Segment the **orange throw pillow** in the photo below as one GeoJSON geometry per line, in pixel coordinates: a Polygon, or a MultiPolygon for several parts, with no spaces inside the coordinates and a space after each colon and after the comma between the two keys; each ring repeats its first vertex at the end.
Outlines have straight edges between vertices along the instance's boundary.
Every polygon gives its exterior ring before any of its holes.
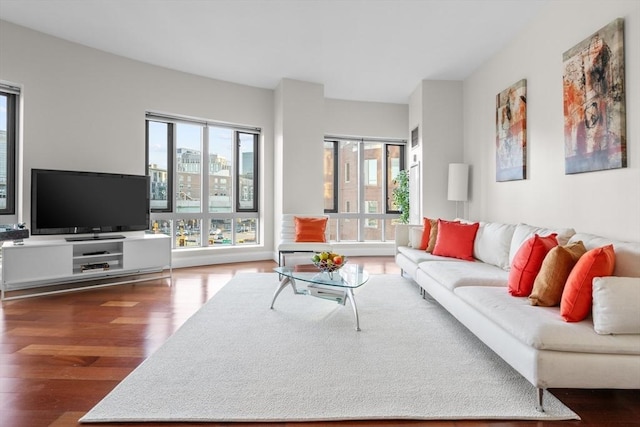
{"type": "Polygon", "coordinates": [[[564,287],[568,277],[571,271],[581,256],[587,252],[582,240],[577,242],[564,246],[557,246],[551,249],[544,259],[539,273],[535,279],[533,289],[529,297],[530,305],[535,305],[549,307],[559,305],[561,300],[564,287]]]}
{"type": "Polygon", "coordinates": [[[535,280],[541,268],[544,259],[548,252],[554,247],[558,245],[556,237],[558,234],[554,233],[545,237],[541,237],[536,234],[532,237],[524,242],[517,252],[512,262],[508,280],[508,285],[509,293],[514,296],[526,297],[531,294],[535,280]]]}
{"type": "Polygon", "coordinates": [[[451,257],[470,261],[474,261],[473,254],[474,243],[476,234],[480,223],[466,224],[438,219],[437,236],[435,246],[432,253],[439,256],[451,257]]]}
{"type": "Polygon", "coordinates": [[[431,232],[431,224],[429,218],[424,217],[426,218],[423,218],[423,231],[421,239],[420,246],[417,248],[421,250],[426,250],[428,246],[431,232]]]}
{"type": "Polygon", "coordinates": [[[593,249],[584,254],[578,261],[568,277],[562,296],[560,307],[560,311],[564,320],[568,322],[577,322],[586,318],[591,311],[592,305],[592,282],[595,277],[604,277],[612,275],[615,267],[615,254],[613,244],[593,249]]]}
{"type": "Polygon", "coordinates": [[[294,217],[295,223],[295,242],[326,242],[326,226],[328,218],[316,218],[294,217]]]}
{"type": "Polygon", "coordinates": [[[429,241],[428,245],[426,249],[426,252],[432,253],[435,247],[436,241],[437,241],[438,227],[438,220],[436,219],[429,219],[431,229],[430,234],[429,241]]]}

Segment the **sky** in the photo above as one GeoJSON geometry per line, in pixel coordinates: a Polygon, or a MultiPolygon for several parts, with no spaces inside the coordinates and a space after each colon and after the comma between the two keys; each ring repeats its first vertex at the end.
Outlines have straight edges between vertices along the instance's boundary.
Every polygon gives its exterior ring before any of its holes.
{"type": "MultiPolygon", "coordinates": [[[[149,163],[156,164],[161,168],[167,168],[166,142],[166,124],[151,121],[149,128],[149,163]]],[[[210,149],[210,154],[217,154],[230,160],[232,159],[233,141],[233,130],[226,128],[209,127],[210,149]]],[[[201,151],[202,131],[203,127],[199,125],[194,125],[179,123],[177,125],[176,148],[186,148],[201,151]]]]}
{"type": "Polygon", "coordinates": [[[7,100],[6,96],[0,96],[0,130],[7,130],[7,100]]]}

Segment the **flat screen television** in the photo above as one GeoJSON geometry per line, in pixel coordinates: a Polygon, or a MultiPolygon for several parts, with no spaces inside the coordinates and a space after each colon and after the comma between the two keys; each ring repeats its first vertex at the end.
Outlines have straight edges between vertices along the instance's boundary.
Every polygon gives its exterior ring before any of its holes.
{"type": "Polygon", "coordinates": [[[149,228],[149,209],[150,205],[149,176],[91,172],[37,169],[32,169],[31,180],[31,234],[36,235],[67,234],[65,235],[93,233],[91,237],[67,237],[66,240],[83,240],[123,238],[124,236],[111,234],[101,235],[99,233],[107,233],[146,230],[149,228]]]}

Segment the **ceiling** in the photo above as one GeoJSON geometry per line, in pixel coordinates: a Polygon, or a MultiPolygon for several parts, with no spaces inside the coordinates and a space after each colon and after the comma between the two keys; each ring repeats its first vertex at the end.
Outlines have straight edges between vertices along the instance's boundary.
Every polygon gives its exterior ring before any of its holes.
{"type": "Polygon", "coordinates": [[[407,103],[411,93],[422,79],[463,80],[522,30],[548,0],[82,0],[0,0],[0,19],[104,51],[156,65],[199,75],[273,90],[283,77],[324,84],[325,96],[329,98],[396,103],[407,103]]]}

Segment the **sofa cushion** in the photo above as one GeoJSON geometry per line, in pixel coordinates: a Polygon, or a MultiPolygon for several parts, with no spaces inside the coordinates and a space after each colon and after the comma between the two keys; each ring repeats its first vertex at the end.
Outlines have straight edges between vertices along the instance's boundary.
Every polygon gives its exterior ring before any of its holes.
{"type": "Polygon", "coordinates": [[[566,245],[571,237],[575,234],[575,230],[571,228],[564,228],[552,229],[537,227],[525,224],[517,224],[513,236],[510,247],[509,262],[511,264],[518,250],[525,241],[537,234],[542,237],[552,235],[550,234],[557,233],[556,237],[559,245],[566,245]]]}
{"type": "Polygon", "coordinates": [[[326,238],[325,235],[328,218],[306,217],[299,217],[294,217],[295,229],[295,242],[326,242],[326,238]]]}
{"type": "Polygon", "coordinates": [[[422,236],[423,234],[423,228],[421,227],[412,227],[410,228],[409,229],[409,247],[417,249],[420,249],[422,236]]]}
{"type": "Polygon", "coordinates": [[[598,277],[593,280],[593,320],[596,333],[601,334],[640,334],[640,278],[620,277],[598,277]]]}
{"type": "Polygon", "coordinates": [[[479,225],[478,223],[470,224],[466,224],[458,222],[449,221],[438,219],[438,234],[433,254],[435,255],[452,257],[464,260],[473,261],[473,251],[475,238],[479,225]]]}
{"type": "Polygon", "coordinates": [[[615,255],[612,244],[603,247],[591,249],[580,258],[571,272],[568,278],[563,291],[560,307],[560,311],[563,318],[568,322],[574,322],[582,320],[588,316],[591,311],[592,305],[592,282],[595,277],[611,276],[614,270],[615,260],[615,255]]]}
{"type": "Polygon", "coordinates": [[[616,240],[606,238],[586,233],[578,233],[571,237],[570,242],[578,241],[579,240],[583,242],[587,250],[612,244],[614,248],[616,259],[614,271],[613,275],[621,277],[640,277],[640,242],[627,242],[616,240]]]}
{"type": "Polygon", "coordinates": [[[474,245],[474,257],[483,262],[497,266],[505,270],[509,270],[510,266],[509,258],[510,246],[516,226],[515,224],[487,223],[480,222],[480,225],[476,234],[474,245]]]}
{"type": "Polygon", "coordinates": [[[571,271],[580,257],[586,253],[586,249],[581,241],[580,241],[563,246],[557,246],[551,249],[544,259],[539,273],[536,277],[531,295],[529,295],[529,300],[532,305],[547,306],[555,306],[560,304],[564,287],[571,271]]]}
{"type": "Polygon", "coordinates": [[[522,342],[537,349],[576,352],[608,354],[627,354],[640,355],[640,335],[598,335],[593,328],[593,323],[590,318],[577,323],[570,323],[564,322],[557,307],[547,307],[531,306],[526,297],[512,297],[505,288],[483,287],[459,287],[454,290],[455,294],[471,307],[481,313],[487,318],[522,342]]]}
{"type": "Polygon", "coordinates": [[[456,262],[449,262],[432,261],[420,263],[418,267],[447,289],[452,290],[461,286],[492,286],[505,287],[507,283],[508,273],[498,267],[485,263],[464,261],[456,262]]]}
{"type": "Polygon", "coordinates": [[[416,264],[426,261],[463,261],[453,258],[437,256],[419,249],[411,248],[407,246],[397,246],[397,251],[416,264]]]}
{"type": "Polygon", "coordinates": [[[552,233],[551,235],[544,237],[535,234],[521,246],[513,260],[510,270],[508,284],[510,293],[515,296],[529,296],[533,288],[534,281],[540,270],[544,259],[550,250],[558,244],[556,238],[556,233],[552,233]]]}

